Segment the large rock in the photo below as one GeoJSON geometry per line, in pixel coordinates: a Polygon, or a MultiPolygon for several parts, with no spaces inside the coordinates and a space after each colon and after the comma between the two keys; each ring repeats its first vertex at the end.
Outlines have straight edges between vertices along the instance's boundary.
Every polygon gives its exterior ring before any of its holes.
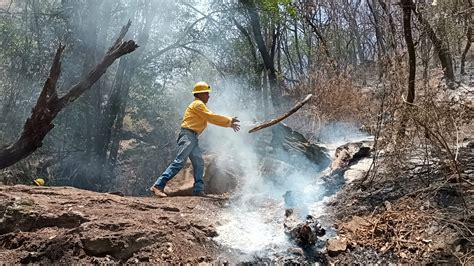
{"type": "Polygon", "coordinates": [[[264,157],[266,158],[262,158],[260,165],[260,174],[267,177],[271,176],[276,177],[286,177],[290,176],[294,173],[295,173],[302,170],[284,161],[269,157],[264,157]]]}
{"type": "MultiPolygon", "coordinates": [[[[203,157],[205,166],[205,170],[203,179],[204,181],[204,188],[206,193],[219,194],[232,191],[237,185],[238,176],[242,173],[239,168],[239,164],[223,164],[218,162],[219,158],[215,155],[207,155],[203,157]],[[234,166],[231,169],[230,165],[234,166]]],[[[193,169],[190,161],[188,160],[185,167],[171,180],[167,184],[165,191],[168,195],[175,196],[182,195],[180,196],[192,195],[194,183],[193,169]]]]}
{"type": "Polygon", "coordinates": [[[159,199],[151,197],[122,197],[105,193],[99,193],[67,187],[42,187],[18,185],[16,186],[0,186],[0,260],[5,264],[46,264],[136,264],[141,263],[154,264],[196,264],[203,261],[202,256],[207,263],[217,257],[220,249],[210,238],[217,236],[215,215],[222,207],[221,202],[213,199],[197,197],[184,197],[159,199]]]}
{"type": "Polygon", "coordinates": [[[97,224],[86,224],[80,228],[83,233],[81,240],[85,251],[88,255],[95,256],[103,256],[110,255],[115,258],[123,260],[131,257],[134,253],[143,248],[154,243],[160,237],[164,236],[162,231],[151,232],[134,229],[132,224],[121,224],[119,225],[103,223],[99,223],[97,224]]]}
{"type": "Polygon", "coordinates": [[[331,164],[331,174],[338,173],[346,170],[350,165],[356,162],[362,158],[369,156],[374,142],[362,141],[360,142],[348,143],[341,146],[336,149],[334,161],[331,164]]]}
{"type": "Polygon", "coordinates": [[[16,231],[32,231],[46,227],[51,227],[74,228],[87,221],[83,214],[77,211],[65,211],[50,213],[45,213],[41,206],[36,205],[31,199],[11,198],[8,200],[2,200],[0,204],[0,211],[2,216],[0,218],[0,234],[4,234],[16,231]]]}
{"type": "Polygon", "coordinates": [[[288,163],[298,168],[315,167],[322,169],[326,168],[330,163],[330,159],[327,149],[321,145],[308,141],[303,135],[280,122],[279,124],[263,130],[259,134],[256,143],[257,151],[262,155],[275,157],[288,163]]]}
{"type": "MultiPolygon", "coordinates": [[[[281,178],[287,177],[299,172],[303,171],[307,174],[316,173],[321,169],[325,168],[329,165],[330,161],[327,149],[324,147],[308,141],[303,135],[280,123],[270,128],[262,130],[255,139],[255,144],[256,151],[260,158],[258,165],[261,175],[268,177],[274,177],[276,182],[281,178]]],[[[204,180],[205,193],[219,194],[231,191],[237,187],[239,178],[244,175],[244,170],[236,157],[231,154],[218,156],[214,154],[204,156],[205,167],[204,180]]],[[[168,183],[165,189],[166,193],[173,196],[184,195],[192,195],[194,180],[191,162],[188,160],[185,167],[168,183]]]]}
{"type": "Polygon", "coordinates": [[[325,188],[325,195],[331,195],[337,192],[343,184],[350,183],[356,180],[359,180],[365,177],[372,164],[371,152],[373,147],[373,141],[361,141],[359,142],[347,143],[337,148],[335,152],[335,157],[332,163],[329,170],[322,178],[325,182],[323,184],[325,188]]]}

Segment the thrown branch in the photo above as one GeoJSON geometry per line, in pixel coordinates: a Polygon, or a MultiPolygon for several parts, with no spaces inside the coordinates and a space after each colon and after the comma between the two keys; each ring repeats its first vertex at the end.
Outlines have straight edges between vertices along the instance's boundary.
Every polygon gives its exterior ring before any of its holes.
{"type": "Polygon", "coordinates": [[[263,123],[249,130],[248,133],[252,133],[262,129],[265,128],[272,126],[280,122],[288,117],[300,109],[303,105],[307,103],[312,96],[312,94],[308,94],[305,99],[294,106],[291,110],[279,117],[263,123]]]}

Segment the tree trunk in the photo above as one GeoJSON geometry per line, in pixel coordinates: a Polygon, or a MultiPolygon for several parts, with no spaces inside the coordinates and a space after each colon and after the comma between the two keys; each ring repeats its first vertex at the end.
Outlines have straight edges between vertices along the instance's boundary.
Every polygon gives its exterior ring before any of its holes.
{"type": "Polygon", "coordinates": [[[294,20],[294,31],[295,47],[298,59],[299,65],[299,72],[301,76],[304,73],[303,68],[303,62],[299,47],[298,30],[298,24],[296,18],[294,20]]]}
{"type": "Polygon", "coordinates": [[[461,75],[465,75],[466,74],[465,69],[465,65],[467,54],[471,46],[472,40],[473,42],[472,35],[472,28],[469,24],[468,27],[466,36],[467,38],[465,47],[461,57],[460,71],[461,75]]]}
{"type": "Polygon", "coordinates": [[[125,77],[125,73],[126,67],[129,62],[129,58],[122,58],[119,62],[118,68],[115,74],[115,78],[113,83],[110,97],[104,111],[102,125],[102,133],[101,140],[100,153],[107,161],[107,155],[109,148],[113,126],[117,118],[120,109],[121,91],[123,87],[123,81],[125,77]]]}
{"type": "Polygon", "coordinates": [[[249,15],[253,33],[257,47],[260,53],[264,63],[265,67],[268,71],[268,76],[270,87],[270,92],[272,100],[273,105],[278,109],[281,105],[281,90],[278,85],[276,71],[273,61],[267,48],[262,35],[259,15],[256,9],[255,4],[253,0],[240,0],[246,8],[249,15]]]}
{"type": "MultiPolygon", "coordinates": [[[[87,14],[85,18],[85,23],[82,28],[80,37],[83,62],[82,67],[82,73],[81,78],[84,78],[88,73],[96,61],[97,57],[98,25],[99,25],[98,20],[102,3],[97,4],[95,0],[88,0],[86,6],[87,14]]],[[[97,108],[97,102],[100,101],[101,96],[99,83],[95,83],[92,90],[85,93],[82,99],[85,105],[89,107],[85,111],[85,116],[86,142],[85,149],[86,147],[86,158],[88,158],[89,162],[93,162],[97,160],[97,156],[96,137],[98,132],[97,123],[100,116],[100,109],[97,108]]]]}
{"type": "MultiPolygon", "coordinates": [[[[2,108],[0,121],[4,124],[5,134],[9,137],[14,135],[22,127],[17,121],[17,112],[19,108],[17,103],[25,99],[20,98],[25,94],[25,88],[27,88],[32,77],[32,72],[28,70],[34,57],[26,48],[31,45],[30,43],[32,34],[26,34],[24,41],[17,49],[22,50],[22,53],[20,57],[20,66],[16,67],[13,63],[12,75],[14,78],[10,87],[10,91],[6,96],[2,108]]],[[[30,2],[25,2],[21,20],[23,29],[25,32],[29,32],[29,22],[28,15],[30,2]]],[[[30,92],[26,92],[27,96],[30,92]]]]}
{"type": "Polygon", "coordinates": [[[139,34],[138,39],[139,43],[143,46],[131,58],[127,58],[125,64],[125,74],[123,78],[121,86],[118,90],[119,98],[119,102],[117,106],[118,112],[114,115],[116,118],[110,133],[111,140],[109,148],[109,155],[108,162],[112,167],[116,165],[123,126],[123,120],[126,113],[126,109],[129,97],[130,86],[136,70],[141,63],[142,59],[142,55],[148,41],[151,27],[156,14],[154,11],[154,5],[150,5],[145,14],[145,18],[143,27],[139,34]]]}
{"type": "Polygon", "coordinates": [[[268,70],[264,68],[263,70],[262,83],[262,96],[263,114],[265,119],[268,117],[269,113],[269,109],[268,102],[269,104],[268,97],[268,73],[267,75],[268,70]]]}
{"type": "Polygon", "coordinates": [[[419,49],[421,50],[421,55],[420,57],[422,62],[423,68],[423,82],[425,86],[427,86],[429,82],[429,73],[431,57],[431,52],[432,46],[430,42],[429,41],[429,37],[425,35],[426,36],[420,36],[421,40],[420,41],[421,44],[419,49]]]}
{"type": "Polygon", "coordinates": [[[411,0],[403,0],[401,1],[403,13],[403,27],[405,40],[407,47],[408,51],[409,69],[408,86],[407,97],[406,101],[409,103],[413,103],[415,98],[415,85],[416,59],[415,48],[412,35],[411,26],[411,4],[412,6],[411,0]]]}
{"type": "Polygon", "coordinates": [[[373,22],[374,26],[378,49],[377,50],[378,59],[379,75],[379,80],[383,80],[382,79],[386,70],[385,69],[386,62],[384,61],[388,60],[387,54],[386,50],[382,31],[381,26],[381,22],[379,18],[380,16],[378,12],[377,11],[376,4],[376,0],[367,0],[367,4],[373,17],[373,22]]]}
{"type": "Polygon", "coordinates": [[[7,167],[28,156],[40,147],[44,138],[54,126],[52,122],[59,112],[65,107],[72,103],[92,86],[106,71],[115,60],[126,54],[133,52],[138,47],[134,41],[121,42],[130,25],[130,21],[122,30],[117,40],[108,51],[100,63],[98,63],[95,67],[83,80],[71,87],[65,95],[59,99],[56,88],[56,84],[60,74],[60,69],[61,63],[60,61],[64,46],[58,48],[51,67],[49,76],[46,81],[36,104],[32,110],[31,116],[27,119],[19,139],[14,143],[8,146],[4,147],[0,150],[0,169],[7,167]]]}
{"type": "Polygon", "coordinates": [[[407,4],[415,14],[419,22],[423,25],[424,29],[433,43],[434,48],[438,55],[444,74],[446,81],[447,86],[451,89],[454,85],[455,79],[453,66],[451,54],[447,46],[447,44],[442,41],[437,35],[427,20],[423,16],[422,14],[415,9],[415,6],[412,0],[408,0],[407,4]]]}
{"type": "MultiPolygon", "coordinates": [[[[95,124],[96,129],[94,133],[94,154],[98,161],[105,164],[107,157],[106,155],[109,138],[107,138],[107,132],[110,131],[110,125],[107,125],[107,105],[102,107],[105,101],[103,92],[107,90],[105,82],[99,80],[97,87],[95,90],[94,98],[96,99],[94,112],[96,116],[95,119],[96,123],[95,124]]],[[[110,11],[114,2],[113,0],[105,0],[103,5],[100,22],[99,22],[101,26],[98,33],[97,40],[96,56],[99,58],[103,56],[102,51],[105,51],[108,31],[109,26],[112,15],[110,11]]],[[[107,167],[104,164],[102,167],[107,167]]],[[[122,60],[118,61],[122,63],[122,60]]],[[[110,100],[110,95],[108,103],[110,100]]],[[[119,68],[120,70],[120,63],[119,68]]]]}
{"type": "MultiPolygon", "coordinates": [[[[116,106],[118,111],[115,115],[116,118],[113,125],[111,129],[111,139],[109,149],[109,155],[108,162],[113,168],[116,164],[118,156],[118,153],[120,146],[121,135],[123,127],[123,122],[126,113],[126,109],[128,102],[131,81],[135,72],[135,68],[131,69],[126,67],[126,74],[125,74],[121,90],[118,95],[119,99],[118,105],[116,106]]],[[[131,66],[135,65],[136,60],[127,60],[131,66]]]]}
{"type": "Polygon", "coordinates": [[[350,1],[346,0],[345,5],[351,8],[350,12],[344,12],[346,19],[348,22],[350,30],[350,33],[352,37],[352,41],[354,45],[355,60],[355,64],[361,64],[366,61],[365,60],[365,56],[362,44],[361,38],[357,21],[357,11],[360,5],[361,1],[362,0],[357,0],[354,4],[354,1],[350,1]],[[356,6],[352,9],[352,3],[356,6]]]}
{"type": "Polygon", "coordinates": [[[36,30],[36,34],[34,34],[36,38],[37,47],[38,51],[38,54],[41,54],[44,50],[41,40],[42,40],[42,33],[41,28],[39,25],[39,14],[40,10],[39,9],[37,0],[33,0],[32,3],[32,8],[35,26],[36,30]]]}
{"type": "Polygon", "coordinates": [[[307,48],[307,61],[308,59],[307,65],[307,69],[311,69],[313,68],[313,64],[312,43],[312,35],[308,33],[307,28],[305,23],[302,23],[303,31],[307,48]]]}
{"type": "MultiPolygon", "coordinates": [[[[403,29],[405,41],[407,46],[408,54],[408,66],[409,68],[407,97],[406,102],[410,104],[414,102],[415,94],[415,85],[416,63],[416,57],[414,44],[412,35],[411,26],[411,0],[402,0],[401,5],[403,16],[403,29]]],[[[400,124],[396,137],[398,138],[402,138],[405,136],[406,126],[408,115],[408,109],[404,108],[401,115],[400,124]]]]}
{"type": "Polygon", "coordinates": [[[385,3],[384,0],[378,0],[379,3],[383,10],[388,21],[391,34],[388,34],[390,42],[389,41],[389,46],[398,58],[397,45],[397,34],[395,23],[394,23],[392,15],[390,11],[390,6],[385,3]]]}
{"type": "MultiPolygon", "coordinates": [[[[256,52],[256,48],[249,33],[236,19],[232,17],[231,19],[239,30],[246,38],[249,45],[249,49],[250,55],[253,61],[252,63],[254,71],[251,75],[253,74],[252,83],[254,91],[255,89],[256,109],[256,114],[258,115],[260,110],[264,109],[263,102],[262,81],[261,77],[263,69],[262,65],[258,61],[256,52]]],[[[263,117],[259,118],[256,119],[263,119],[263,117]]],[[[278,47],[277,50],[278,52],[278,47]]]]}
{"type": "Polygon", "coordinates": [[[285,38],[283,39],[282,37],[282,50],[285,56],[288,63],[288,69],[290,72],[290,78],[291,80],[295,80],[297,79],[299,75],[299,71],[298,71],[296,66],[291,56],[288,45],[288,31],[286,30],[285,38]]]}
{"type": "Polygon", "coordinates": [[[330,61],[332,58],[331,54],[328,47],[326,39],[324,37],[321,32],[313,22],[309,15],[306,15],[305,18],[307,22],[314,32],[318,38],[321,44],[321,46],[325,54],[330,61]]]}

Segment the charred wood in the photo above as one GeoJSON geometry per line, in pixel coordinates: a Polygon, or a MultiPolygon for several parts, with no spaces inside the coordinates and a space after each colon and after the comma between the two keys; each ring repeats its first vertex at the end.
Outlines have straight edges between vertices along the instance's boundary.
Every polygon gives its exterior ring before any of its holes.
{"type": "Polygon", "coordinates": [[[111,46],[101,62],[97,64],[93,70],[80,82],[72,86],[66,94],[59,98],[57,93],[56,86],[61,70],[61,57],[65,47],[60,44],[57,50],[51,67],[50,72],[35,106],[33,107],[31,116],[26,121],[19,139],[10,145],[4,146],[0,151],[0,169],[7,167],[28,156],[42,146],[42,141],[55,125],[52,122],[61,110],[81,96],[86,91],[102,76],[115,60],[126,54],[133,52],[138,47],[133,40],[123,42],[123,39],[131,24],[130,20],[123,28],[113,46],[111,46]]]}

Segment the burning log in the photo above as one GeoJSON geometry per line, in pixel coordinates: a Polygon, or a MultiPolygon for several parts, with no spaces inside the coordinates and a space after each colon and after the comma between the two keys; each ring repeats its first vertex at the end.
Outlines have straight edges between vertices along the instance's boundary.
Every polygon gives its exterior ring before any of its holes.
{"type": "Polygon", "coordinates": [[[285,215],[286,219],[284,224],[285,232],[288,235],[301,247],[313,246],[316,242],[317,238],[325,235],[325,230],[317,220],[311,215],[307,215],[304,222],[300,222],[298,213],[295,208],[287,208],[285,211],[285,215]]]}
{"type": "Polygon", "coordinates": [[[308,94],[305,99],[296,105],[289,111],[281,116],[271,120],[265,122],[259,125],[254,127],[248,131],[248,133],[252,133],[262,129],[265,128],[272,126],[280,122],[288,117],[300,109],[303,105],[307,103],[312,96],[312,94],[308,94]]]}
{"type": "MultiPolygon", "coordinates": [[[[299,246],[304,247],[315,245],[317,238],[325,235],[325,230],[319,222],[311,215],[307,215],[305,221],[297,224],[293,226],[289,223],[284,223],[285,231],[299,246]]],[[[293,209],[287,209],[284,215],[290,215],[290,217],[293,213],[293,209]]]]}
{"type": "Polygon", "coordinates": [[[300,215],[308,212],[308,211],[303,199],[300,194],[294,191],[287,191],[283,196],[285,204],[285,216],[286,218],[284,223],[285,233],[289,235],[299,246],[304,247],[311,246],[315,244],[318,237],[325,235],[325,230],[317,220],[311,215],[307,215],[304,222],[300,222],[300,215]]]}

